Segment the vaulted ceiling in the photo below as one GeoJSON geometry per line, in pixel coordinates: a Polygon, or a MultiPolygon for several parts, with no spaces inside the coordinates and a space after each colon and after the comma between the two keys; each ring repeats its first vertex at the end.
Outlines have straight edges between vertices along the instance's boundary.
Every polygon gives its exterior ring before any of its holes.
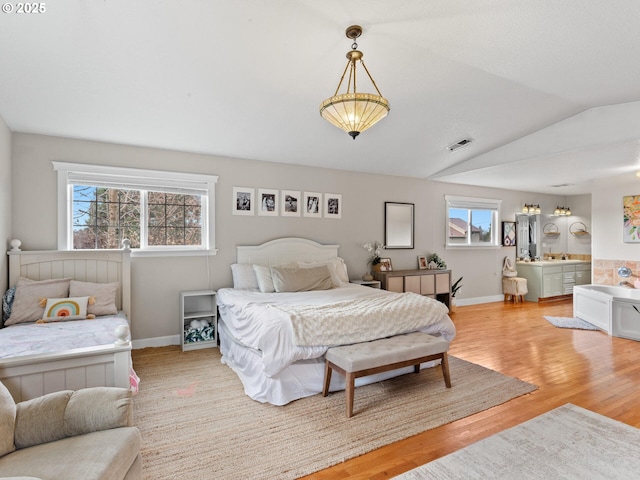
{"type": "Polygon", "coordinates": [[[483,1],[453,0],[233,0],[140,0],[66,1],[45,2],[45,13],[0,13],[0,113],[10,130],[253,159],[406,176],[565,195],[588,193],[599,184],[632,174],[640,167],[640,2],[636,0],[505,0],[483,1]],[[357,44],[381,92],[392,104],[389,116],[354,140],[319,116],[319,103],[334,93],[352,43],[343,32],[354,23],[365,29],[357,44]],[[474,142],[451,153],[446,146],[468,137],[474,142]]]}

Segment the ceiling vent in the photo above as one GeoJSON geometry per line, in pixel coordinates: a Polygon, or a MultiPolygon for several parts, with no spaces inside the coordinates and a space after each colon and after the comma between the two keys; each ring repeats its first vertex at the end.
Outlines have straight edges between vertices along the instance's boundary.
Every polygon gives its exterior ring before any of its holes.
{"type": "Polygon", "coordinates": [[[474,140],[470,138],[466,138],[448,146],[447,147],[448,150],[452,152],[465,146],[469,145],[469,144],[474,140]]]}

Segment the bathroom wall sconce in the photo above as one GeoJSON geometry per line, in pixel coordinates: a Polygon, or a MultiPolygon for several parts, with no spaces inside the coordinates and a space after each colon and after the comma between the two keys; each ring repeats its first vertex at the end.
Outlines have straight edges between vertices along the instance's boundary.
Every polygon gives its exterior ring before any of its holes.
{"type": "Polygon", "coordinates": [[[539,214],[541,213],[541,209],[539,203],[538,205],[530,204],[525,204],[522,209],[522,213],[525,214],[539,214]]]}
{"type": "Polygon", "coordinates": [[[559,216],[569,216],[571,215],[571,211],[569,207],[560,207],[558,205],[554,211],[554,215],[559,216]]]}

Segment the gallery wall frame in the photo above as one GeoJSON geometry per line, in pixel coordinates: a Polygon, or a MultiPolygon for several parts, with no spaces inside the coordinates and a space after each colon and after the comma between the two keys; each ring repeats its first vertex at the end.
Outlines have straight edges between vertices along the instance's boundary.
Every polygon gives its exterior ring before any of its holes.
{"type": "Polygon", "coordinates": [[[279,191],[274,189],[269,189],[259,188],[256,205],[259,216],[278,216],[279,212],[279,191]]]}
{"type": "Polygon", "coordinates": [[[300,217],[301,213],[302,201],[301,192],[293,190],[281,190],[280,200],[281,204],[281,215],[288,217],[300,217]]]}
{"type": "Polygon", "coordinates": [[[303,213],[304,217],[318,218],[322,218],[322,193],[314,192],[304,192],[304,196],[303,213]]]}
{"type": "Polygon", "coordinates": [[[328,193],[324,193],[324,216],[327,218],[341,218],[342,214],[342,197],[340,194],[328,193]]]}
{"type": "Polygon", "coordinates": [[[251,187],[233,187],[233,197],[232,204],[233,208],[232,213],[235,215],[243,215],[250,216],[254,215],[255,209],[255,189],[251,187]]]}

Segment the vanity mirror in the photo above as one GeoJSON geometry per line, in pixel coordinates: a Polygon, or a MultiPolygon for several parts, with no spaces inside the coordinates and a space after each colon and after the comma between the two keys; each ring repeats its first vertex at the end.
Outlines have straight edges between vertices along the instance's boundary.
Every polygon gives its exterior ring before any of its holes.
{"type": "Polygon", "coordinates": [[[385,202],[385,249],[414,249],[414,203],[405,203],[385,202]]]}

